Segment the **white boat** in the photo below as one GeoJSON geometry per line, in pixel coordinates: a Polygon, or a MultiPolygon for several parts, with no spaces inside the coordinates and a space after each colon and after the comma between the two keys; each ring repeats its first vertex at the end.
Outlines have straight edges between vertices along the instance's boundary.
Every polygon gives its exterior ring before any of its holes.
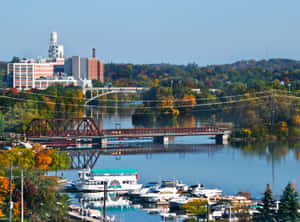
{"type": "Polygon", "coordinates": [[[158,188],[149,190],[147,193],[143,194],[140,195],[140,196],[144,201],[148,202],[152,202],[167,201],[173,198],[179,197],[180,193],[179,195],[176,185],[177,185],[177,182],[175,182],[163,181],[162,185],[158,188]]]}
{"type": "Polygon", "coordinates": [[[219,197],[221,196],[223,191],[219,189],[211,189],[205,188],[202,184],[198,184],[194,186],[191,186],[191,192],[193,195],[205,197],[209,198],[214,197],[219,197]]]}
{"type": "Polygon", "coordinates": [[[130,192],[138,190],[143,186],[137,183],[139,176],[136,169],[87,169],[79,171],[79,180],[72,184],[77,190],[82,191],[104,191],[105,182],[107,191],[130,192]]]}
{"type": "Polygon", "coordinates": [[[130,195],[133,198],[137,198],[141,196],[143,194],[147,193],[151,190],[154,190],[158,188],[159,186],[160,185],[156,182],[149,182],[149,183],[145,185],[139,190],[131,192],[130,195]]]}
{"type": "Polygon", "coordinates": [[[173,199],[169,201],[170,207],[172,209],[177,209],[179,208],[184,204],[190,201],[190,198],[185,196],[180,196],[176,198],[173,198],[173,199]]]}

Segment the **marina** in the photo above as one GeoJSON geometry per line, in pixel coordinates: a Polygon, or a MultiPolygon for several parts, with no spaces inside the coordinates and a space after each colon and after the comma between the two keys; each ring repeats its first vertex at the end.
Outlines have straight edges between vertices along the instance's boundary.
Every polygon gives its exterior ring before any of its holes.
{"type": "Polygon", "coordinates": [[[99,218],[104,214],[108,213],[111,221],[119,219],[115,212],[121,212],[141,210],[145,212],[149,215],[159,215],[164,220],[171,220],[180,221],[184,219],[198,217],[186,210],[186,206],[192,205],[195,203],[201,201],[205,202],[205,207],[209,208],[209,212],[207,216],[212,220],[217,219],[225,219],[230,217],[233,221],[240,209],[247,209],[250,215],[257,212],[258,202],[252,199],[251,194],[246,192],[241,192],[232,196],[226,195],[222,195],[222,190],[205,188],[205,186],[201,184],[193,185],[187,185],[177,181],[162,181],[162,183],[150,182],[139,189],[134,191],[118,192],[109,192],[108,190],[104,190],[101,192],[81,192],[75,195],[74,200],[78,200],[79,205],[74,207],[78,212],[84,212],[87,216],[95,215],[99,218]]]}

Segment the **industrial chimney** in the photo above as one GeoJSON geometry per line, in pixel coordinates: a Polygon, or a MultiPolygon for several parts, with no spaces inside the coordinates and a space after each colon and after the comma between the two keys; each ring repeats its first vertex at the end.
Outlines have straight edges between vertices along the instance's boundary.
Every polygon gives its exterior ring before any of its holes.
{"type": "Polygon", "coordinates": [[[92,49],[93,53],[93,58],[96,58],[96,49],[94,48],[92,49]]]}

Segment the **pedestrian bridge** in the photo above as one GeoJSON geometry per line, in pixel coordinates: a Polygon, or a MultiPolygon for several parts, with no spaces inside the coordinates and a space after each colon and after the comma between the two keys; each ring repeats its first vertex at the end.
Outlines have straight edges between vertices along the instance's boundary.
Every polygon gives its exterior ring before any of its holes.
{"type": "MultiPolygon", "coordinates": [[[[85,104],[87,105],[90,102],[94,100],[99,97],[110,94],[121,93],[127,94],[131,93],[135,94],[144,92],[149,90],[151,88],[145,87],[100,87],[96,88],[83,88],[83,94],[86,95],[87,91],[91,92],[91,98],[88,99],[85,104]]],[[[200,89],[192,89],[192,91],[198,93],[198,94],[201,93],[200,89]]]]}
{"type": "Polygon", "coordinates": [[[149,88],[143,87],[103,87],[101,88],[84,88],[83,91],[84,95],[86,95],[86,92],[89,91],[91,92],[91,98],[88,99],[85,104],[87,104],[92,101],[99,97],[110,94],[121,93],[127,94],[132,93],[136,94],[139,93],[149,90],[149,88]]]}

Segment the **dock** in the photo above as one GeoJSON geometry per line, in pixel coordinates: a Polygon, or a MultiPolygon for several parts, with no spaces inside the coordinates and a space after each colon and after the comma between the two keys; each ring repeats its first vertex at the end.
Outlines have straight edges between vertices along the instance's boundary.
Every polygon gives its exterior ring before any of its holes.
{"type": "Polygon", "coordinates": [[[100,212],[100,211],[93,209],[82,209],[81,207],[72,205],[69,208],[68,214],[71,218],[78,219],[83,221],[92,222],[108,222],[113,221],[111,218],[107,217],[105,221],[103,217],[103,216],[100,212]]]}
{"type": "Polygon", "coordinates": [[[77,212],[69,211],[68,214],[71,218],[78,219],[83,220],[81,221],[96,222],[104,222],[104,220],[102,219],[98,219],[91,217],[87,216],[83,216],[78,213],[80,212],[77,212]]]}

